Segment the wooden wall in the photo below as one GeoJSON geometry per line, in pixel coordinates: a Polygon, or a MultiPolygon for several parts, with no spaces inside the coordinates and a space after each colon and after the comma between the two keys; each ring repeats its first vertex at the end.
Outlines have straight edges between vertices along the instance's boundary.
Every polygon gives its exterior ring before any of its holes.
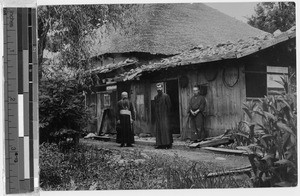
{"type": "Polygon", "coordinates": [[[146,81],[142,81],[144,82],[135,82],[131,84],[131,88],[130,99],[133,104],[134,107],[136,112],[136,120],[134,124],[134,131],[137,136],[140,133],[152,133],[150,134],[154,135],[153,131],[153,128],[151,124],[151,106],[150,87],[150,83],[146,81]]]}
{"type": "MultiPolygon", "coordinates": [[[[130,98],[136,111],[136,120],[134,126],[136,136],[141,133],[149,133],[153,136],[155,136],[155,128],[153,123],[151,120],[151,84],[160,81],[165,81],[171,79],[178,79],[184,75],[188,77],[188,87],[183,87],[179,86],[179,102],[181,137],[183,140],[188,139],[191,133],[188,132],[187,125],[187,120],[188,116],[187,112],[189,100],[192,96],[192,89],[195,84],[207,84],[208,88],[206,97],[207,103],[207,115],[205,123],[205,127],[208,132],[208,136],[214,136],[222,134],[227,129],[234,128],[240,121],[246,119],[242,109],[243,105],[246,100],[245,66],[251,66],[253,58],[233,62],[227,61],[217,63],[219,64],[212,63],[199,65],[187,66],[183,68],[163,71],[153,73],[138,81],[134,81],[130,84],[127,84],[130,89],[130,98]],[[223,73],[224,69],[234,64],[239,67],[239,75],[238,82],[233,87],[229,87],[224,84],[223,77],[223,73]],[[217,77],[212,81],[208,81],[205,76],[210,66],[213,66],[213,69],[218,71],[217,77]]],[[[97,100],[90,95],[87,100],[87,105],[94,103],[99,107],[97,100]]],[[[252,63],[265,62],[267,66],[270,62],[257,57],[257,61],[252,63]]]]}
{"type": "Polygon", "coordinates": [[[189,138],[190,133],[186,130],[188,114],[187,115],[188,104],[190,99],[192,95],[192,89],[195,84],[203,84],[207,83],[208,87],[207,95],[205,96],[207,100],[207,115],[205,123],[206,130],[208,131],[208,136],[215,136],[223,133],[226,129],[234,127],[242,118],[243,114],[242,109],[242,105],[246,98],[245,84],[244,67],[243,65],[239,65],[239,79],[236,85],[232,87],[226,86],[223,82],[222,76],[223,68],[226,67],[221,65],[216,67],[218,74],[215,80],[210,82],[206,80],[204,74],[206,70],[205,69],[197,70],[191,70],[186,73],[189,79],[189,83],[187,88],[180,88],[179,95],[180,93],[181,107],[181,120],[182,128],[181,133],[182,139],[189,138]]]}
{"type": "MultiPolygon", "coordinates": [[[[192,89],[195,84],[208,84],[208,91],[206,97],[208,104],[207,118],[205,124],[209,136],[214,136],[222,134],[226,129],[234,127],[237,123],[243,119],[242,105],[246,98],[245,84],[244,67],[243,65],[239,65],[239,78],[237,83],[232,87],[226,86],[223,82],[222,76],[224,65],[219,65],[214,68],[218,70],[218,74],[215,80],[210,82],[206,80],[204,74],[206,70],[202,64],[200,68],[187,69],[176,72],[187,76],[189,81],[188,86],[184,88],[179,86],[180,113],[181,133],[181,139],[188,139],[190,134],[187,130],[187,116],[188,118],[187,110],[189,101],[192,95],[192,89]]],[[[152,80],[140,80],[142,81],[137,81],[131,84],[131,100],[134,105],[136,111],[135,134],[144,133],[150,133],[155,136],[154,127],[151,123],[151,85],[152,80]],[[144,100],[141,102],[142,96],[144,100]]],[[[172,75],[172,78],[179,78],[180,74],[176,76],[172,75]]]]}

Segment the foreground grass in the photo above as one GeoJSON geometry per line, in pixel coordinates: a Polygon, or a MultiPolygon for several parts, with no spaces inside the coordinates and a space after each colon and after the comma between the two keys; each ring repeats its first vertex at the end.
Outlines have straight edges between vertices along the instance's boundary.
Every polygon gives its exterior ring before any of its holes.
{"type": "Polygon", "coordinates": [[[251,181],[247,178],[236,176],[228,176],[213,178],[205,178],[207,173],[212,172],[207,165],[203,164],[184,160],[177,156],[173,157],[153,155],[148,155],[136,150],[132,152],[126,152],[114,151],[106,149],[99,149],[94,146],[90,146],[80,145],[76,148],[72,149],[67,152],[61,152],[55,144],[42,144],[40,147],[40,187],[44,190],[105,190],[140,189],[176,189],[199,188],[228,188],[251,187],[251,181]]]}

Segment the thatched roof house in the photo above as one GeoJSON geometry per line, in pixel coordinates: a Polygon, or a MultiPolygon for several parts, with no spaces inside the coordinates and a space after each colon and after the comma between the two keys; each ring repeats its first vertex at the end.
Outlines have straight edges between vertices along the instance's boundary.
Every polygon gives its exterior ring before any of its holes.
{"type": "Polygon", "coordinates": [[[205,125],[209,136],[221,134],[224,129],[232,128],[236,123],[243,119],[242,105],[247,100],[255,100],[268,94],[273,90],[282,90],[274,80],[280,77],[283,73],[288,74],[296,68],[295,55],[295,27],[286,32],[277,35],[273,35],[259,30],[221,13],[203,4],[149,4],[145,5],[138,5],[132,15],[129,28],[117,29],[114,33],[102,35],[101,43],[96,41],[92,48],[93,54],[97,67],[88,72],[93,79],[92,91],[87,92],[87,105],[95,105],[95,112],[97,121],[95,131],[99,132],[114,132],[115,126],[114,110],[121,91],[127,91],[137,111],[135,126],[135,133],[149,133],[154,135],[154,125],[155,121],[153,99],[156,94],[155,82],[165,82],[165,92],[170,95],[172,103],[172,134],[180,134],[182,139],[189,139],[191,133],[186,125],[188,102],[192,94],[192,87],[196,84],[205,85],[207,89],[208,112],[205,125]]]}
{"type": "Polygon", "coordinates": [[[130,13],[128,17],[127,22],[123,27],[104,35],[100,29],[98,32],[98,37],[91,49],[93,56],[111,53],[145,52],[146,53],[172,55],[180,53],[200,45],[207,46],[229,41],[232,42],[250,37],[255,37],[261,35],[266,35],[267,33],[262,31],[222,13],[201,3],[185,4],[140,4],[128,11],[130,13]]]}

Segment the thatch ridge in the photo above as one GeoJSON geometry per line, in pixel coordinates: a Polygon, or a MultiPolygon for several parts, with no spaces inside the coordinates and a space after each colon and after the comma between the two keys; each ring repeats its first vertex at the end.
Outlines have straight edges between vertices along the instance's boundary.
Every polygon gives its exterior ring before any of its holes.
{"type": "Polygon", "coordinates": [[[164,54],[168,55],[177,54],[199,45],[214,45],[223,42],[229,41],[233,42],[239,39],[244,39],[248,37],[253,37],[261,35],[266,35],[267,33],[235,19],[201,3],[197,3],[191,4],[185,3],[177,4],[139,4],[132,12],[127,23],[127,27],[119,28],[115,31],[103,34],[99,28],[97,39],[91,48],[92,56],[95,56],[107,53],[143,52],[154,54],[164,54]]]}

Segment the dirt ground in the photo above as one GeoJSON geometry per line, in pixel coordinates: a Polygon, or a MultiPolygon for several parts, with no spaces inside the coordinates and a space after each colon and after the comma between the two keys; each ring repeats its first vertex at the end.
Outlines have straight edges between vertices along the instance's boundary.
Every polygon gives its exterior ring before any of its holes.
{"type": "Polygon", "coordinates": [[[143,145],[135,144],[134,147],[125,147],[121,148],[117,143],[110,141],[101,141],[89,139],[84,139],[80,141],[85,144],[91,145],[95,145],[102,148],[124,152],[133,152],[137,150],[141,152],[149,155],[153,154],[170,156],[171,157],[178,156],[188,161],[193,161],[206,163],[216,168],[222,168],[229,169],[245,167],[250,165],[247,157],[240,155],[231,155],[220,153],[215,153],[205,150],[198,148],[191,149],[186,145],[174,145],[172,149],[155,149],[154,146],[148,145],[143,145]]]}

